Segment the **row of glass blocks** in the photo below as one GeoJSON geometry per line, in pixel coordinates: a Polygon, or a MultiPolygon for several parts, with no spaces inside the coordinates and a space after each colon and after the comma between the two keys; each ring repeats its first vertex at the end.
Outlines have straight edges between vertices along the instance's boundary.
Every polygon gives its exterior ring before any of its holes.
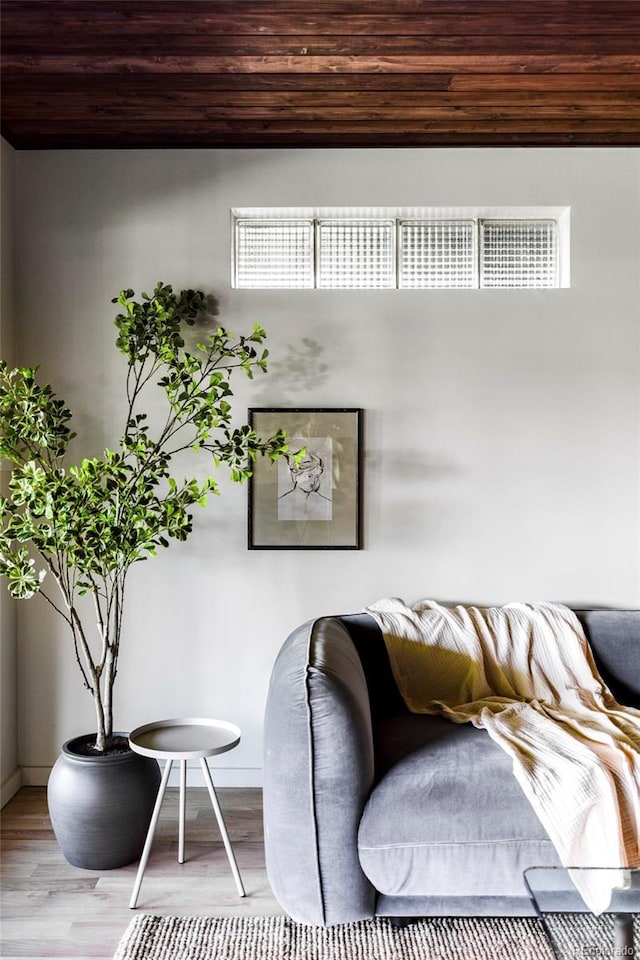
{"type": "Polygon", "coordinates": [[[557,223],[552,220],[327,220],[275,219],[236,219],[234,255],[235,286],[239,288],[517,288],[545,288],[558,286],[557,223]]]}

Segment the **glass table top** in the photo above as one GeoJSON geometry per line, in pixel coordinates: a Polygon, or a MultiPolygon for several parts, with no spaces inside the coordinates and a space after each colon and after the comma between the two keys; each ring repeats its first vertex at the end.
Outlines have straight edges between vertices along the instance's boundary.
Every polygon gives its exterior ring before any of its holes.
{"type": "Polygon", "coordinates": [[[579,957],[608,958],[640,958],[640,869],[533,867],[524,871],[525,881],[557,960],[575,960],[579,957]],[[595,914],[582,895],[587,894],[588,903],[598,902],[599,908],[595,914]]]}

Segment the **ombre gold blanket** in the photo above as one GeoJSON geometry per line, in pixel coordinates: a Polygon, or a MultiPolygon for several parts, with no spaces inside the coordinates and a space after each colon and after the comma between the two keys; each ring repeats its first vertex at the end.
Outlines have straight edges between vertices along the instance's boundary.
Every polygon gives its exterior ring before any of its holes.
{"type": "MultiPolygon", "coordinates": [[[[548,603],[516,603],[488,608],[469,606],[445,607],[427,599],[410,607],[399,599],[384,599],[366,608],[382,630],[398,688],[411,712],[441,714],[456,722],[470,722],[483,729],[513,758],[513,772],[553,843],[564,867],[640,867],[640,710],[620,705],[601,679],[579,620],[567,606],[548,603]]],[[[610,888],[591,882],[580,892],[593,913],[601,913],[609,904],[610,888]]]]}

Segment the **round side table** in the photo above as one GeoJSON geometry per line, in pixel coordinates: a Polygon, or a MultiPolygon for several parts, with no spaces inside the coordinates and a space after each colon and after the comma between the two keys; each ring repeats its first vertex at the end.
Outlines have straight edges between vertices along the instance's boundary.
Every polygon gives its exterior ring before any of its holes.
{"type": "Polygon", "coordinates": [[[179,834],[178,861],[184,864],[186,772],[188,760],[199,759],[239,896],[246,896],[206,758],[229,751],[239,744],[241,733],[235,724],[220,720],[191,718],[156,721],[136,728],[129,736],[129,742],[132,750],[144,756],[166,761],[136,878],[129,908],[135,908],[148,859],[163,800],[174,761],[180,761],[179,834]]]}

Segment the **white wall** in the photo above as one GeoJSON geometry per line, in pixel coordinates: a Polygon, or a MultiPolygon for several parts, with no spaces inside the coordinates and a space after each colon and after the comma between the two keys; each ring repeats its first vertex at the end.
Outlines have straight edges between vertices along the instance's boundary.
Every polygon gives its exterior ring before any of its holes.
{"type": "MultiPolygon", "coordinates": [[[[222,321],[234,331],[260,322],[268,329],[273,373],[253,384],[238,382],[236,412],[242,420],[248,406],[359,406],[365,409],[364,550],[357,552],[246,551],[246,490],[223,483],[223,496],[197,517],[192,539],[133,571],[116,703],[120,729],[165,716],[211,715],[235,720],[243,728],[243,744],[219,763],[219,783],[247,784],[260,782],[262,717],[270,666],[288,631],[305,619],[327,613],[352,612],[385,595],[489,603],[542,598],[572,603],[640,606],[638,272],[640,248],[637,150],[414,150],[33,152],[18,154],[17,187],[19,361],[36,364],[77,414],[78,456],[116,442],[122,408],[122,361],[114,348],[111,298],[121,288],[147,289],[158,279],[219,294],[222,321]],[[571,205],[572,287],[555,291],[233,291],[230,286],[230,209],[237,206],[409,206],[571,205]],[[320,348],[315,360],[305,345],[311,339],[320,348]]],[[[65,738],[93,728],[92,704],[80,684],[66,636],[43,602],[36,599],[19,605],[21,735],[20,758],[30,782],[41,781],[65,738]]]]}
{"type": "MultiPolygon", "coordinates": [[[[21,782],[18,767],[17,694],[17,656],[16,613],[15,605],[2,583],[0,587],[0,805],[4,804],[19,787],[21,782]]],[[[15,152],[7,142],[0,138],[0,357],[12,365],[14,358],[14,320],[15,314],[14,289],[15,167],[15,152]]],[[[10,471],[8,462],[0,461],[0,493],[6,496],[10,471]]]]}

